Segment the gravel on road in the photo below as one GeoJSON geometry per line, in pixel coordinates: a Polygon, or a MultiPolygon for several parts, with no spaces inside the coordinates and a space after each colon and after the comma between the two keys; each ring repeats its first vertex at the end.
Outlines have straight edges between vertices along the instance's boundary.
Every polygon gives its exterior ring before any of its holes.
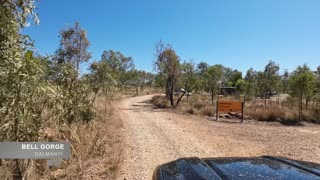
{"type": "Polygon", "coordinates": [[[124,124],[124,138],[122,160],[117,174],[118,179],[135,179],[139,180],[144,179],[151,179],[154,169],[161,164],[184,157],[236,157],[246,157],[266,155],[281,156],[295,159],[320,163],[320,126],[308,124],[301,127],[293,127],[263,122],[258,122],[254,121],[241,123],[236,122],[224,122],[210,121],[204,118],[193,116],[173,113],[163,109],[157,109],[152,106],[150,102],[153,95],[146,95],[126,99],[120,102],[117,106],[117,112],[124,124]]]}

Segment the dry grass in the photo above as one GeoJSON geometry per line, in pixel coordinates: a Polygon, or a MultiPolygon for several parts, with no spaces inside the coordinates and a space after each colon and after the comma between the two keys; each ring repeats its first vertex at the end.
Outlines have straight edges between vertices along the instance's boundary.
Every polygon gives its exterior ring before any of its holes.
{"type": "MultiPolygon", "coordinates": [[[[70,142],[72,155],[71,160],[62,160],[62,165],[58,167],[48,169],[46,165],[46,160],[29,160],[20,161],[22,165],[25,179],[115,179],[117,169],[120,161],[123,125],[121,120],[116,117],[113,113],[114,111],[111,102],[107,102],[107,107],[103,98],[98,98],[96,102],[96,119],[86,124],[81,123],[72,125],[71,127],[66,126],[59,130],[54,128],[48,128],[42,133],[46,135],[40,141],[54,141],[52,142],[66,141],[70,142]]],[[[2,165],[0,167],[0,179],[13,179],[13,168],[15,167],[13,161],[2,161],[2,165]]]]}
{"type": "Polygon", "coordinates": [[[13,168],[12,163],[8,162],[2,162],[2,165],[0,167],[0,179],[9,180],[13,179],[12,176],[13,168]]]}
{"type": "Polygon", "coordinates": [[[170,106],[169,102],[164,96],[158,95],[159,96],[154,96],[152,99],[152,101],[153,105],[154,105],[159,108],[169,108],[170,106]]]}
{"type": "Polygon", "coordinates": [[[252,116],[254,119],[262,121],[274,121],[281,117],[287,116],[287,118],[291,117],[292,115],[292,114],[284,111],[284,107],[281,107],[277,105],[272,103],[273,104],[267,103],[269,104],[265,107],[264,105],[251,102],[247,103],[246,104],[245,109],[245,113],[248,115],[252,116]]]}
{"type": "MultiPolygon", "coordinates": [[[[262,102],[263,101],[256,100],[246,103],[245,111],[245,115],[246,114],[252,117],[256,120],[263,121],[276,121],[289,125],[300,124],[298,121],[298,108],[297,102],[293,98],[289,98],[288,100],[281,103],[274,102],[270,101],[269,100],[266,107],[262,102]]],[[[317,113],[317,109],[312,108],[310,107],[306,110],[304,106],[302,120],[303,121],[315,123],[319,123],[319,113],[317,113]]]]}
{"type": "MultiPolygon", "coordinates": [[[[188,98],[184,96],[179,105],[176,109],[177,110],[186,113],[194,115],[199,115],[208,116],[210,117],[214,115],[214,109],[215,105],[213,105],[205,98],[208,96],[202,96],[198,94],[195,94],[191,97],[188,98]]],[[[170,104],[168,100],[163,96],[154,96],[152,99],[153,106],[154,105],[159,108],[170,108],[170,104]]],[[[176,101],[177,97],[175,97],[176,101]]]]}
{"type": "MultiPolygon", "coordinates": [[[[117,171],[120,160],[122,149],[121,149],[123,125],[121,120],[114,115],[114,110],[112,106],[112,101],[116,101],[129,96],[131,97],[137,95],[132,87],[127,93],[120,93],[115,90],[107,95],[109,100],[105,104],[105,97],[98,97],[96,100],[96,119],[86,124],[81,123],[72,125],[71,127],[66,126],[59,129],[52,123],[48,123],[50,128],[41,130],[44,135],[39,141],[69,141],[71,144],[72,156],[70,160],[63,160],[60,167],[48,169],[46,164],[46,160],[29,160],[27,165],[25,165],[24,173],[27,179],[114,179],[117,171]]],[[[12,179],[13,175],[12,174],[14,165],[12,161],[2,161],[0,167],[0,179],[12,179]]],[[[146,88],[138,94],[151,94],[160,91],[157,89],[146,88]]],[[[159,104],[165,104],[165,100],[161,102],[160,98],[159,104]]],[[[164,107],[169,107],[167,103],[164,107]]]]}
{"type": "Polygon", "coordinates": [[[195,109],[200,110],[204,108],[205,106],[206,108],[206,104],[199,102],[195,103],[194,102],[193,106],[195,109]]]}
{"type": "Polygon", "coordinates": [[[215,114],[214,113],[213,107],[205,106],[201,111],[201,113],[202,115],[211,117],[215,114]]]}
{"type": "MultiPolygon", "coordinates": [[[[246,103],[244,113],[250,119],[252,118],[259,121],[276,121],[288,125],[300,124],[298,121],[298,116],[297,101],[293,98],[288,97],[287,100],[280,102],[282,103],[272,100],[268,100],[266,108],[264,105],[264,101],[261,99],[253,99],[246,103]]],[[[182,112],[195,115],[212,117],[215,113],[215,109],[216,105],[211,103],[211,99],[209,94],[203,93],[199,94],[195,93],[190,98],[184,97],[183,98],[180,103],[178,108],[175,110],[182,112]]],[[[320,110],[316,108],[311,108],[311,106],[308,110],[304,108],[302,120],[305,121],[315,123],[320,123],[320,110]]],[[[169,108],[170,105],[167,99],[163,96],[155,96],[152,101],[154,105],[160,108],[169,108]]],[[[219,100],[226,101],[230,100],[233,101],[241,101],[240,97],[224,97],[219,100]]],[[[177,99],[177,97],[174,98],[177,99]]]]}
{"type": "Polygon", "coordinates": [[[193,115],[197,113],[197,111],[195,110],[196,109],[189,105],[185,105],[183,106],[179,106],[178,109],[179,110],[188,114],[189,114],[193,115]]]}
{"type": "Polygon", "coordinates": [[[214,115],[214,109],[215,105],[212,105],[209,99],[210,99],[208,95],[201,96],[200,94],[192,94],[194,95],[188,98],[184,97],[181,102],[178,108],[178,110],[181,109],[185,109],[184,112],[185,112],[196,115],[204,116],[208,116],[210,117],[214,115]]]}
{"type": "Polygon", "coordinates": [[[47,171],[44,176],[46,178],[71,179],[114,179],[119,162],[120,161],[122,136],[121,137],[122,126],[122,122],[113,115],[113,109],[111,104],[109,102],[106,110],[105,107],[105,103],[103,99],[98,99],[96,105],[97,116],[96,120],[91,122],[88,124],[77,124],[70,127],[66,128],[65,132],[59,134],[59,136],[71,143],[72,157],[70,160],[64,162],[62,166],[58,169],[47,171]]]}

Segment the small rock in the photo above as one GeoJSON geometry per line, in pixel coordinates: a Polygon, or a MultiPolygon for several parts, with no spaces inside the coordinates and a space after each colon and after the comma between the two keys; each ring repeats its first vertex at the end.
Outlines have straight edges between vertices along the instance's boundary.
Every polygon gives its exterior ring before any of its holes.
{"type": "Polygon", "coordinates": [[[232,116],[228,114],[226,115],[225,116],[226,119],[231,119],[232,117],[232,116]]]}
{"type": "Polygon", "coordinates": [[[236,113],[234,112],[229,112],[227,113],[231,116],[236,116],[236,113]]]}

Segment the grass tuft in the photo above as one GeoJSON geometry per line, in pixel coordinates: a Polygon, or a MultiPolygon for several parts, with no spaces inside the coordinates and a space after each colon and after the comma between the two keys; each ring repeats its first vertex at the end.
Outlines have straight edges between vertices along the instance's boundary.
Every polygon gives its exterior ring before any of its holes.
{"type": "Polygon", "coordinates": [[[159,108],[168,108],[170,107],[169,102],[166,98],[166,97],[160,95],[158,96],[154,96],[152,99],[152,101],[153,105],[154,105],[159,108]]]}

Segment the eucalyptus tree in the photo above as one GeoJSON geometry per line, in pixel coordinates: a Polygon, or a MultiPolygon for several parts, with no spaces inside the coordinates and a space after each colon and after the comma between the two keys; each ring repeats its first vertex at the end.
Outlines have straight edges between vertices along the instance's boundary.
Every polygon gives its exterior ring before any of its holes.
{"type": "Polygon", "coordinates": [[[315,92],[314,99],[314,100],[316,107],[317,110],[320,100],[320,66],[318,66],[316,71],[315,72],[316,78],[315,87],[314,94],[315,92]]]}
{"type": "MultiPolygon", "coordinates": [[[[29,40],[28,36],[20,34],[22,28],[29,26],[32,23],[39,23],[36,11],[36,1],[2,0],[0,4],[0,90],[0,141],[37,141],[39,137],[39,130],[41,127],[43,111],[47,99],[49,99],[50,94],[46,83],[43,79],[43,73],[39,60],[33,57],[32,52],[26,51],[29,44],[29,40]]],[[[13,167],[12,177],[18,179],[22,179],[23,175],[23,168],[20,168],[25,164],[18,160],[14,160],[9,166],[13,167]]]]}
{"type": "Polygon", "coordinates": [[[171,107],[175,107],[174,100],[174,89],[176,88],[176,84],[178,79],[180,67],[180,59],[174,50],[171,45],[166,45],[162,42],[161,41],[156,45],[155,50],[156,61],[154,62],[155,68],[166,80],[166,84],[165,86],[166,92],[166,96],[170,101],[171,107]]]}
{"type": "Polygon", "coordinates": [[[226,75],[227,80],[226,85],[227,83],[227,86],[231,87],[235,87],[238,80],[242,79],[242,72],[241,72],[237,70],[232,70],[228,75],[227,77],[226,75]]]}
{"type": "Polygon", "coordinates": [[[60,31],[60,45],[58,49],[55,53],[55,60],[59,63],[68,63],[75,67],[78,72],[79,70],[80,64],[84,62],[86,62],[91,58],[91,54],[88,50],[89,46],[90,46],[90,42],[87,38],[87,34],[85,30],[81,28],[80,24],[81,23],[77,22],[73,26],[69,26],[64,29],[60,31]]]}
{"type": "Polygon", "coordinates": [[[304,66],[298,66],[296,70],[292,72],[292,73],[289,79],[289,83],[291,92],[291,95],[298,98],[299,120],[302,120],[303,110],[303,100],[305,99],[313,93],[315,83],[315,79],[316,79],[314,74],[306,64],[302,65],[304,66]]]}
{"type": "Polygon", "coordinates": [[[95,62],[91,64],[89,70],[90,70],[90,74],[88,74],[88,76],[89,84],[94,94],[92,101],[93,102],[94,102],[99,92],[102,91],[105,96],[107,97],[109,92],[110,92],[111,88],[117,84],[117,81],[111,76],[110,72],[110,68],[106,62],[104,61],[98,61],[100,62],[95,62]]]}
{"type": "Polygon", "coordinates": [[[108,67],[108,71],[112,78],[118,82],[118,86],[121,86],[125,88],[128,86],[128,78],[131,78],[126,74],[130,71],[134,69],[134,62],[132,58],[133,57],[128,57],[124,55],[121,52],[117,51],[110,50],[106,51],[103,51],[102,56],[101,54],[101,59],[100,61],[106,63],[104,64],[108,67]]]}
{"type": "Polygon", "coordinates": [[[221,65],[216,65],[212,66],[209,66],[207,70],[205,72],[203,76],[205,82],[205,86],[206,90],[210,93],[211,97],[211,101],[213,105],[214,102],[214,96],[219,93],[219,88],[221,85],[221,81],[222,81],[224,77],[224,73],[223,71],[224,67],[221,65]]]}
{"type": "Polygon", "coordinates": [[[265,106],[267,106],[267,99],[269,95],[269,92],[278,91],[279,91],[280,87],[280,83],[279,66],[273,61],[269,61],[269,62],[265,67],[264,71],[260,72],[257,73],[257,90],[259,93],[260,97],[263,97],[265,106]]]}
{"type": "Polygon", "coordinates": [[[36,7],[36,3],[33,1],[28,1],[24,3],[20,1],[10,0],[2,0],[0,6],[0,74],[0,127],[1,131],[0,136],[0,141],[10,141],[33,140],[39,136],[35,131],[30,134],[30,129],[35,128],[35,129],[39,128],[39,124],[36,118],[42,113],[40,106],[31,106],[31,104],[35,103],[42,106],[43,102],[41,97],[45,96],[46,86],[45,82],[43,83],[41,64],[38,60],[33,57],[32,52],[26,51],[26,47],[30,44],[25,44],[27,36],[21,35],[20,30],[30,24],[30,22],[39,23],[37,15],[35,11],[36,7]],[[39,99],[33,99],[35,95],[39,95],[39,99]],[[30,124],[35,123],[34,126],[30,124]]]}
{"type": "Polygon", "coordinates": [[[249,68],[251,69],[247,70],[246,74],[244,78],[245,82],[244,93],[245,91],[244,96],[244,102],[245,102],[247,97],[250,96],[250,97],[255,96],[256,92],[255,91],[255,87],[257,84],[257,73],[253,68],[249,68]]]}
{"type": "Polygon", "coordinates": [[[286,69],[283,73],[280,78],[281,80],[281,89],[282,93],[288,93],[289,89],[289,80],[290,74],[288,70],[286,69]]]}
{"type": "Polygon", "coordinates": [[[181,72],[180,81],[181,85],[185,90],[190,91],[195,91],[199,90],[200,86],[200,78],[197,74],[197,69],[195,68],[195,64],[191,61],[184,61],[181,65],[181,72]]]}
{"type": "Polygon", "coordinates": [[[203,74],[204,71],[208,69],[209,65],[205,62],[201,61],[203,62],[201,62],[198,64],[197,65],[197,71],[199,74],[203,74]]]}
{"type": "Polygon", "coordinates": [[[196,75],[198,76],[199,80],[199,90],[201,90],[201,93],[205,91],[206,83],[206,82],[204,78],[204,74],[208,68],[210,66],[205,62],[201,61],[198,65],[197,63],[196,75]]]}

